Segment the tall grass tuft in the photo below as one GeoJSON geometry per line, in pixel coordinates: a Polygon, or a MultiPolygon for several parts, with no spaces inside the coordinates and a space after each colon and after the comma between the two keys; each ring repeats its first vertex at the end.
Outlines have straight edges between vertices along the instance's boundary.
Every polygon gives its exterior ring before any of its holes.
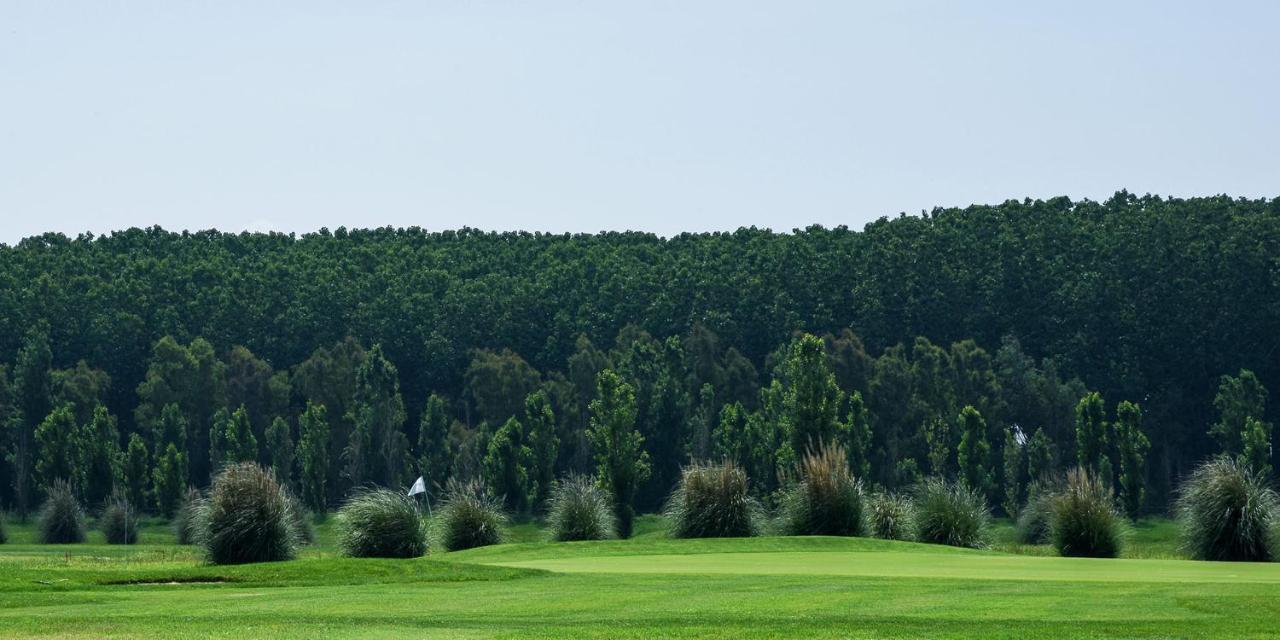
{"type": "Polygon", "coordinates": [[[214,480],[207,501],[197,515],[197,521],[202,525],[198,537],[204,547],[209,561],[215,564],[239,564],[288,560],[295,556],[298,541],[287,496],[275,480],[274,474],[253,463],[240,463],[225,468],[214,480]]]}
{"type": "Polygon", "coordinates": [[[865,513],[867,533],[873,537],[890,540],[910,541],[916,539],[914,507],[910,498],[902,494],[879,492],[868,497],[865,513]]]}
{"type": "Polygon", "coordinates": [[[1119,555],[1123,543],[1124,531],[1123,519],[1116,508],[1110,490],[1099,477],[1079,468],[1068,472],[1065,488],[1050,499],[1050,539],[1060,556],[1079,557],[1113,558],[1119,555]]]}
{"type": "Polygon", "coordinates": [[[1015,532],[1018,543],[1031,545],[1049,544],[1052,540],[1051,536],[1050,523],[1054,498],[1063,490],[1061,482],[1045,481],[1034,482],[1029,489],[1027,502],[1021,510],[1015,523],[1015,532]]]}
{"type": "Polygon", "coordinates": [[[446,486],[445,499],[435,515],[435,525],[441,547],[449,552],[502,543],[504,537],[503,528],[507,520],[500,503],[487,493],[479,481],[459,481],[451,479],[446,486]]]}
{"type": "Polygon", "coordinates": [[[108,500],[99,521],[99,527],[104,534],[108,544],[117,545],[132,545],[137,543],[138,539],[139,516],[136,509],[122,495],[112,495],[108,500]]]}
{"type": "Polygon", "coordinates": [[[172,524],[177,544],[183,545],[198,544],[198,531],[202,528],[198,521],[206,499],[201,492],[193,488],[188,488],[181,504],[175,514],[172,524]]]}
{"type": "Polygon", "coordinates": [[[670,528],[670,535],[675,538],[749,537],[757,534],[759,529],[759,515],[757,506],[750,496],[748,479],[745,471],[727,459],[721,464],[696,463],[682,469],[680,482],[666,505],[665,512],[670,528]]]}
{"type": "Polygon", "coordinates": [[[555,541],[574,541],[610,539],[617,537],[613,504],[594,478],[580,475],[573,475],[556,483],[550,496],[547,523],[550,538],[555,541]]]}
{"type": "Polygon", "coordinates": [[[83,511],[70,486],[67,482],[58,479],[50,488],[45,502],[40,511],[38,518],[38,538],[42,544],[68,544],[84,542],[86,537],[83,511]]]}
{"type": "Polygon", "coordinates": [[[844,449],[838,445],[825,445],[817,450],[808,452],[798,464],[799,480],[785,491],[781,501],[781,531],[787,535],[859,536],[864,534],[863,509],[863,490],[861,481],[854,476],[849,467],[844,449]]]}
{"type": "Polygon", "coordinates": [[[355,492],[339,510],[335,519],[337,531],[337,544],[343,555],[351,557],[414,558],[424,555],[427,551],[427,527],[413,499],[399,492],[385,489],[368,489],[355,492]]]}
{"type": "Polygon", "coordinates": [[[930,478],[917,485],[914,491],[918,540],[924,542],[961,547],[982,548],[988,545],[990,524],[990,514],[985,499],[981,492],[970,488],[963,482],[950,483],[940,478],[930,478]]]}
{"type": "Polygon", "coordinates": [[[1175,507],[1182,534],[1184,550],[1194,558],[1204,560],[1235,561],[1272,561],[1280,557],[1280,541],[1276,540],[1276,528],[1280,526],[1280,503],[1274,490],[1270,488],[1264,476],[1227,457],[1220,457],[1198,467],[1182,485],[1175,507]]]}
{"type": "Polygon", "coordinates": [[[314,516],[297,497],[294,493],[286,488],[284,491],[288,504],[291,523],[297,540],[300,545],[312,545],[315,540],[315,529],[313,525],[314,516]]]}

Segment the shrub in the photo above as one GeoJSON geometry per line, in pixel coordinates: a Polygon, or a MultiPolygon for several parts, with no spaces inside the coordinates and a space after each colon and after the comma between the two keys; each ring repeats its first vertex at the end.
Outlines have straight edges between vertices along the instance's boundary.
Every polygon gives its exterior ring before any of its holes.
{"type": "Polygon", "coordinates": [[[746,472],[727,460],[720,464],[694,464],[682,470],[680,482],[668,502],[665,511],[670,527],[670,536],[677,538],[740,537],[749,537],[758,533],[758,509],[749,494],[746,472]]]}
{"type": "Polygon", "coordinates": [[[1053,499],[1063,488],[1060,482],[1037,481],[1028,489],[1029,496],[1015,523],[1016,536],[1019,543],[1032,545],[1047,544],[1051,542],[1050,524],[1053,499]]]}
{"type": "Polygon", "coordinates": [[[448,552],[502,543],[503,537],[502,529],[507,520],[499,502],[485,492],[483,485],[476,481],[461,482],[451,479],[447,484],[443,504],[435,515],[439,532],[440,545],[448,552]]]}
{"type": "Polygon", "coordinates": [[[918,539],[923,542],[962,547],[981,548],[987,546],[990,524],[990,516],[984,496],[978,491],[970,488],[962,482],[949,483],[939,478],[930,478],[917,485],[915,492],[916,520],[918,539]]]}
{"type": "Polygon", "coordinates": [[[288,498],[277,483],[272,473],[253,463],[239,463],[225,468],[213,482],[207,502],[196,516],[201,526],[199,538],[205,549],[209,561],[215,564],[238,564],[286,560],[294,558],[297,540],[288,498]]]}
{"type": "Polygon", "coordinates": [[[297,540],[300,545],[312,545],[315,540],[315,530],[312,522],[314,518],[312,514],[292,492],[286,489],[284,492],[288,503],[291,524],[297,540]]]}
{"type": "Polygon", "coordinates": [[[1180,526],[1185,551],[1194,558],[1204,560],[1239,561],[1274,561],[1280,553],[1273,528],[1280,526],[1280,504],[1275,493],[1268,485],[1264,476],[1227,457],[1221,457],[1199,466],[1182,485],[1175,509],[1180,526]]]}
{"type": "Polygon", "coordinates": [[[1117,511],[1109,488],[1105,486],[1100,478],[1082,469],[1076,469],[1068,473],[1065,489],[1049,498],[1050,524],[1050,538],[1060,556],[1114,558],[1119,554],[1123,541],[1124,529],[1121,516],[1117,511]]]}
{"type": "Polygon", "coordinates": [[[108,544],[117,545],[131,545],[137,543],[139,518],[136,509],[121,496],[114,496],[109,498],[99,522],[99,527],[105,535],[108,544]]]}
{"type": "Polygon", "coordinates": [[[573,475],[556,483],[550,496],[547,522],[550,538],[556,541],[602,540],[616,537],[613,506],[608,497],[592,477],[573,475]]]}
{"type": "Polygon", "coordinates": [[[422,518],[414,501],[400,492],[383,489],[359,490],[349,498],[336,515],[337,543],[343,555],[354,557],[413,558],[423,556],[427,550],[427,535],[426,524],[422,518]]]}
{"type": "Polygon", "coordinates": [[[882,539],[908,541],[916,539],[914,508],[909,497],[900,494],[888,493],[876,493],[867,500],[866,513],[866,530],[871,536],[882,539]]]}
{"type": "Polygon", "coordinates": [[[47,498],[38,516],[38,533],[40,542],[44,544],[60,544],[81,543],[85,541],[84,513],[69,484],[58,479],[49,490],[47,498]]]}
{"type": "Polygon", "coordinates": [[[200,516],[201,510],[206,503],[204,496],[197,490],[193,488],[188,488],[181,504],[174,517],[172,524],[177,544],[186,545],[198,543],[198,533],[201,527],[198,521],[200,516]]]}
{"type": "Polygon", "coordinates": [[[829,445],[806,454],[799,464],[799,481],[787,489],[782,499],[781,530],[786,535],[856,536],[864,534],[862,484],[850,471],[844,449],[837,445],[829,445]]]}

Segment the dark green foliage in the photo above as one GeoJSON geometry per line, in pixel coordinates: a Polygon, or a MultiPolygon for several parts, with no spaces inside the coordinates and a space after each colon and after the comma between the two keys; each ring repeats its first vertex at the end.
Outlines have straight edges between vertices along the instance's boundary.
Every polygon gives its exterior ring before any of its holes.
{"type": "Polygon", "coordinates": [[[446,487],[445,498],[442,505],[436,512],[434,525],[442,548],[447,551],[456,551],[501,543],[504,538],[503,528],[507,521],[499,502],[485,492],[483,485],[473,481],[464,482],[450,479],[446,487]]]}
{"type": "Polygon", "coordinates": [[[918,540],[924,542],[962,547],[982,548],[988,545],[990,521],[990,514],[983,494],[961,482],[950,483],[938,478],[929,478],[917,485],[914,492],[918,540]]]}
{"type": "Polygon", "coordinates": [[[63,405],[52,412],[36,427],[35,436],[38,452],[35,465],[37,486],[46,491],[56,482],[65,481],[78,488],[84,487],[83,467],[79,464],[80,454],[80,444],[77,437],[79,435],[71,405],[63,405]]]}
{"type": "Polygon", "coordinates": [[[6,522],[3,514],[0,514],[0,544],[6,544],[8,541],[8,532],[6,522]]]}
{"type": "Polygon", "coordinates": [[[986,433],[987,429],[986,422],[978,411],[973,406],[966,406],[961,410],[958,420],[961,438],[957,451],[957,461],[960,468],[961,478],[967,485],[987,494],[992,483],[990,468],[990,448],[986,433]]]}
{"type": "Polygon", "coordinates": [[[634,516],[633,501],[639,486],[650,474],[649,455],[643,448],[644,438],[635,428],[636,408],[634,390],[613,371],[606,369],[598,374],[596,397],[590,404],[590,429],[588,434],[594,447],[599,480],[608,490],[616,512],[618,532],[622,538],[630,537],[634,516]]]}
{"type": "Polygon", "coordinates": [[[104,534],[108,544],[117,545],[129,545],[136,544],[138,540],[139,515],[136,509],[121,496],[109,498],[98,523],[98,527],[104,534]]]}
{"type": "Polygon", "coordinates": [[[843,429],[846,441],[845,447],[848,452],[850,469],[857,478],[869,478],[871,474],[872,438],[871,419],[861,392],[854,391],[848,395],[845,423],[843,429]]]}
{"type": "Polygon", "coordinates": [[[1050,499],[1050,538],[1055,549],[1061,556],[1080,557],[1113,558],[1118,556],[1123,544],[1124,530],[1122,518],[1115,508],[1110,491],[1101,478],[1081,468],[1068,472],[1065,487],[1050,499]]]}
{"type": "Polygon", "coordinates": [[[912,541],[916,539],[914,506],[909,496],[893,493],[877,492],[867,497],[865,510],[867,534],[873,537],[890,540],[912,541]]]}
{"type": "Polygon", "coordinates": [[[166,517],[171,517],[179,505],[184,487],[184,480],[186,476],[187,461],[186,454],[180,452],[175,444],[171,443],[157,457],[152,481],[156,505],[159,512],[166,517]]]}
{"type": "Polygon", "coordinates": [[[1176,506],[1185,551],[1194,558],[1204,560],[1239,561],[1273,561],[1280,555],[1280,541],[1275,540],[1280,512],[1280,499],[1262,475],[1231,458],[1224,456],[1201,464],[1182,485],[1176,506]]]}
{"type": "MultiPolygon", "coordinates": [[[[1103,473],[1104,469],[1110,469],[1108,433],[1105,418],[1105,407],[1101,395],[1094,391],[1081,399],[1077,406],[1075,427],[1076,431],[1077,459],[1079,466],[1093,473],[1103,473]]],[[[1103,474],[1104,480],[1109,481],[1109,474],[1103,474]]]]}
{"type": "Polygon", "coordinates": [[[252,428],[246,408],[242,405],[233,412],[220,408],[213,416],[210,437],[210,463],[215,472],[226,466],[241,462],[255,462],[258,457],[258,444],[252,428]]]}
{"type": "Polygon", "coordinates": [[[427,550],[427,527],[413,500],[400,492],[383,489],[357,490],[339,510],[335,519],[337,531],[337,544],[343,555],[354,557],[412,558],[423,556],[427,550]]]}
{"type": "Polygon", "coordinates": [[[400,486],[407,478],[411,463],[407,437],[403,430],[406,414],[401,394],[397,368],[386,356],[381,344],[375,344],[357,370],[354,404],[350,418],[354,428],[343,455],[345,461],[344,476],[351,486],[360,486],[370,482],[385,486],[400,486]]]}
{"type": "Polygon", "coordinates": [[[603,540],[616,537],[613,506],[608,497],[593,477],[574,475],[556,482],[548,502],[547,526],[550,538],[555,541],[603,540]]]}
{"type": "MultiPolygon", "coordinates": [[[[226,367],[217,357],[213,345],[202,337],[195,337],[188,345],[184,345],[166,335],[154,344],[145,377],[137,387],[138,404],[134,415],[139,428],[153,434],[152,447],[158,460],[171,442],[184,462],[178,482],[179,491],[189,484],[204,486],[210,477],[209,442],[215,412],[226,406],[226,367]]],[[[239,319],[243,314],[235,313],[239,319]]]]}
{"type": "Polygon", "coordinates": [[[434,491],[436,487],[442,487],[450,475],[454,452],[450,449],[449,430],[451,420],[447,412],[447,407],[444,398],[438,394],[433,393],[428,398],[422,411],[419,427],[417,452],[419,473],[423,477],[429,491],[434,491]]]}
{"type": "Polygon", "coordinates": [[[56,480],[46,491],[47,496],[38,516],[37,528],[39,541],[43,544],[71,544],[84,542],[86,536],[83,510],[71,487],[66,481],[56,480]]]}
{"type": "Polygon", "coordinates": [[[1047,544],[1051,541],[1050,532],[1050,524],[1054,499],[1056,495],[1062,488],[1056,484],[1046,480],[1032,483],[1028,491],[1029,496],[1027,501],[1020,511],[1015,524],[1015,528],[1018,541],[1024,544],[1047,544]]]}
{"type": "Polygon", "coordinates": [[[287,499],[292,527],[299,545],[309,545],[314,543],[316,534],[313,524],[314,516],[290,489],[284,488],[283,491],[287,499]]]}
{"type": "Polygon", "coordinates": [[[1261,420],[1265,414],[1268,393],[1253,371],[1242,369],[1236,377],[1225,375],[1221,377],[1217,393],[1212,402],[1219,413],[1219,420],[1210,427],[1210,434],[1218,441],[1222,452],[1231,455],[1237,455],[1243,451],[1244,445],[1242,438],[1249,426],[1249,419],[1261,420]]]}
{"type": "Polygon", "coordinates": [[[671,536],[676,538],[749,537],[757,534],[759,529],[757,507],[750,495],[747,474],[732,462],[727,460],[719,464],[696,463],[683,469],[680,481],[668,502],[665,509],[671,536]]]}
{"type": "Polygon", "coordinates": [[[559,454],[559,439],[556,432],[557,423],[550,399],[545,391],[539,390],[526,398],[524,411],[525,441],[531,452],[527,474],[530,485],[531,507],[540,508],[548,500],[555,477],[555,464],[559,454]]]}
{"type": "MultiPolygon", "coordinates": [[[[100,505],[114,491],[122,479],[124,456],[120,449],[120,440],[116,417],[110,415],[104,406],[96,406],[92,410],[87,422],[83,423],[79,431],[79,463],[83,476],[85,501],[90,505],[100,505]]],[[[131,504],[139,505],[144,503],[140,501],[131,504]]]]}
{"type": "Polygon", "coordinates": [[[844,397],[838,386],[822,340],[810,334],[802,334],[788,346],[786,358],[782,363],[778,374],[783,386],[782,406],[783,412],[784,448],[778,454],[783,465],[796,460],[809,448],[844,440],[838,414],[844,397]]]}
{"type": "Polygon", "coordinates": [[[787,489],[782,501],[781,529],[787,535],[859,536],[864,534],[863,508],[864,499],[861,481],[853,475],[848,466],[847,452],[840,445],[826,445],[805,455],[796,467],[800,480],[787,489]]]}
{"type": "Polygon", "coordinates": [[[1244,430],[1241,437],[1242,443],[1242,452],[1240,456],[1242,463],[1252,470],[1264,476],[1270,476],[1272,469],[1270,461],[1272,447],[1270,434],[1271,424],[1249,416],[1245,422],[1244,430]]]}
{"type": "Polygon", "coordinates": [[[330,428],[325,407],[308,402],[305,412],[298,418],[301,433],[298,453],[303,498],[309,507],[322,513],[326,510],[327,500],[327,485],[329,474],[329,454],[330,428]]]}
{"type": "Polygon", "coordinates": [[[270,460],[272,470],[280,483],[286,486],[294,486],[295,448],[291,428],[288,422],[284,418],[276,417],[267,428],[266,436],[268,456],[270,460]]]}
{"type": "Polygon", "coordinates": [[[200,519],[204,513],[206,502],[204,495],[196,489],[188,488],[185,494],[181,505],[175,513],[172,522],[176,542],[181,545],[198,544],[200,532],[203,527],[200,519]]]}
{"type": "Polygon", "coordinates": [[[271,473],[254,463],[240,463],[226,467],[215,479],[199,521],[204,526],[198,537],[209,561],[215,564],[239,564],[288,560],[294,558],[298,541],[291,506],[288,498],[271,473]]]}
{"type": "Polygon", "coordinates": [[[16,359],[13,371],[12,397],[14,406],[6,459],[10,464],[13,489],[13,501],[21,518],[25,518],[31,505],[36,487],[35,479],[36,455],[36,429],[49,415],[52,409],[51,401],[51,353],[47,325],[42,322],[27,330],[16,359]]]}
{"type": "Polygon", "coordinates": [[[1125,513],[1131,519],[1136,519],[1142,509],[1145,495],[1145,480],[1150,443],[1142,430],[1142,413],[1138,405],[1126,401],[1119,404],[1116,411],[1117,418],[1115,432],[1119,465],[1119,491],[1125,513]]]}
{"type": "Polygon", "coordinates": [[[130,436],[123,464],[123,477],[125,496],[130,503],[136,505],[143,505],[148,503],[148,488],[150,481],[150,458],[145,441],[139,434],[135,433],[130,436]]]}
{"type": "Polygon", "coordinates": [[[533,462],[533,452],[525,443],[524,426],[513,416],[495,432],[489,441],[487,451],[483,461],[483,476],[488,480],[492,494],[502,500],[507,508],[518,513],[525,513],[529,510],[532,486],[529,472],[533,462]]]}
{"type": "Polygon", "coordinates": [[[1052,446],[1043,429],[1038,428],[1027,442],[1027,472],[1030,484],[1047,478],[1052,473],[1053,459],[1052,446]]]}
{"type": "Polygon", "coordinates": [[[1025,498],[1027,471],[1027,446],[1021,439],[1025,437],[1021,430],[1006,429],[1004,436],[1004,444],[1002,454],[1002,468],[1004,500],[1002,505],[1007,515],[1016,518],[1025,498]]]}

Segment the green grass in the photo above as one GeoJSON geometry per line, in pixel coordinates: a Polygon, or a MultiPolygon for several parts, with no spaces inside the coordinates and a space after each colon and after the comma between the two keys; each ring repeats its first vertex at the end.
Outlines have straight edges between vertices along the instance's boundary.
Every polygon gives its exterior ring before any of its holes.
{"type": "Polygon", "coordinates": [[[620,541],[549,543],[536,522],[513,524],[508,544],[409,560],[339,559],[328,522],[317,527],[317,543],[292,562],[226,567],[203,565],[195,548],[176,546],[165,523],[145,521],[137,547],[110,546],[91,528],[87,544],[54,546],[35,545],[33,526],[11,523],[11,544],[0,546],[0,637],[182,637],[565,638],[788,638],[1260,638],[1280,635],[1280,564],[1206,563],[1179,559],[1174,526],[1160,519],[1136,524],[1124,560],[1054,558],[1047,548],[1016,545],[1010,523],[996,523],[993,548],[981,551],[859,538],[666,539],[661,519],[650,516],[638,519],[636,538],[620,541]]]}

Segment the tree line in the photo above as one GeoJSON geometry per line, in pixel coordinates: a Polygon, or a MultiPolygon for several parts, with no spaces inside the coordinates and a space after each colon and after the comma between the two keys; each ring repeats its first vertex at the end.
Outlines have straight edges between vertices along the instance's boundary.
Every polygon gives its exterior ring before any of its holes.
{"type": "Polygon", "coordinates": [[[1177,479],[1196,462],[1219,451],[1270,459],[1265,383],[1275,378],[1280,210],[1273,200],[1141,198],[1123,192],[1105,202],[1025,201],[881,219],[860,232],[814,227],[785,235],[756,229],[661,238],[641,233],[562,235],[405,230],[327,231],[302,236],[130,230],[102,237],[45,235],[0,250],[0,354],[13,354],[3,372],[4,465],[0,465],[0,504],[26,510],[51,478],[74,477],[90,499],[118,483],[163,512],[229,460],[253,459],[281,470],[314,508],[331,505],[360,483],[395,484],[420,471],[437,485],[452,477],[483,477],[518,511],[537,507],[554,479],[568,472],[597,472],[602,451],[617,445],[638,464],[619,491],[632,491],[637,509],[656,509],[687,461],[725,456],[740,461],[766,491],[785,480],[786,462],[814,440],[841,438],[862,476],[891,489],[932,473],[964,478],[1010,504],[1040,472],[1080,463],[1099,467],[1145,509],[1162,510],[1177,479]],[[636,437],[605,439],[596,423],[632,425],[636,437]]]}

